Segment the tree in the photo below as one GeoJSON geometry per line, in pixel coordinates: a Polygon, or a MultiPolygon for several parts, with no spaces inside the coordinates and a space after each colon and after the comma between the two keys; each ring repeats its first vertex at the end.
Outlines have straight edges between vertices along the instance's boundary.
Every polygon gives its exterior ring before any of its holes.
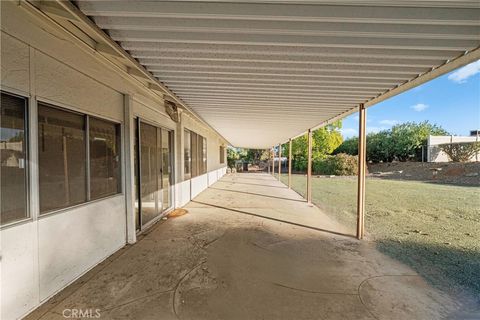
{"type": "MultiPolygon", "coordinates": [[[[342,125],[341,120],[316,130],[312,134],[312,159],[321,159],[332,153],[342,142],[342,138],[340,130],[342,125]]],[[[293,168],[298,171],[305,171],[307,167],[308,145],[308,134],[305,134],[293,140],[292,141],[292,156],[293,168]]]]}
{"type": "Polygon", "coordinates": [[[366,142],[366,156],[368,161],[377,162],[391,162],[395,156],[394,147],[390,130],[384,130],[377,133],[371,133],[367,135],[366,142]]]}
{"type": "Polygon", "coordinates": [[[343,142],[338,148],[334,150],[333,154],[338,154],[343,153],[351,155],[358,155],[358,137],[352,137],[343,141],[343,142]]]}
{"type": "Polygon", "coordinates": [[[246,151],[246,155],[245,160],[253,164],[257,164],[261,161],[268,159],[268,151],[263,149],[249,149],[246,151]]]}
{"type": "Polygon", "coordinates": [[[229,168],[233,169],[235,166],[235,162],[240,159],[239,153],[238,153],[237,149],[230,147],[228,147],[227,150],[227,164],[229,168]]]}
{"type": "Polygon", "coordinates": [[[343,139],[340,130],[341,126],[341,122],[337,122],[330,125],[318,129],[313,132],[313,136],[312,157],[315,159],[320,159],[325,158],[326,155],[330,155],[334,150],[342,144],[343,139]]]}
{"type": "MultiPolygon", "coordinates": [[[[368,134],[366,138],[367,148],[367,160],[375,162],[390,162],[396,159],[401,161],[405,161],[417,158],[419,151],[422,146],[426,146],[429,135],[444,135],[448,134],[444,129],[437,125],[425,121],[420,123],[408,122],[397,125],[388,130],[368,134]]],[[[354,155],[358,155],[358,137],[354,137],[346,140],[334,151],[335,154],[344,153],[354,155]]]]}
{"type": "Polygon", "coordinates": [[[401,161],[406,161],[415,158],[417,150],[423,146],[425,146],[429,135],[446,135],[449,133],[439,126],[434,124],[430,124],[427,120],[420,123],[408,122],[394,126],[391,130],[392,150],[396,158],[401,161]]]}

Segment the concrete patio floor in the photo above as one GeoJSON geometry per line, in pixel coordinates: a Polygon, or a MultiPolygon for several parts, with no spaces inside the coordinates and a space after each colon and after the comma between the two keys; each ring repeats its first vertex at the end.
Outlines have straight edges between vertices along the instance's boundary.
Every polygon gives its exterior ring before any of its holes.
{"type": "Polygon", "coordinates": [[[462,307],[459,302],[432,287],[410,268],[378,252],[372,242],[359,241],[348,235],[346,229],[330,219],[316,207],[309,206],[300,196],[266,173],[229,174],[202,193],[186,206],[188,214],[160,222],[142,236],[136,244],[126,247],[110,257],[28,316],[27,319],[64,319],[62,312],[66,309],[100,309],[100,319],[424,319],[456,318],[451,315],[462,307]]]}

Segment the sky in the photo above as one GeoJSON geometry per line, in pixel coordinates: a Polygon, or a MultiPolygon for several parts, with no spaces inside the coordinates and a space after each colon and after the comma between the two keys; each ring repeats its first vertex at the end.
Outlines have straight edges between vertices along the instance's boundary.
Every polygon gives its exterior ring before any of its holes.
{"type": "MultiPolygon", "coordinates": [[[[377,132],[391,127],[396,124],[407,122],[419,122],[427,120],[431,123],[439,125],[453,135],[469,135],[471,130],[480,129],[480,60],[472,63],[387,100],[367,109],[367,132],[377,132]]],[[[358,114],[353,114],[343,120],[342,134],[344,139],[354,136],[358,136],[358,114]]]]}

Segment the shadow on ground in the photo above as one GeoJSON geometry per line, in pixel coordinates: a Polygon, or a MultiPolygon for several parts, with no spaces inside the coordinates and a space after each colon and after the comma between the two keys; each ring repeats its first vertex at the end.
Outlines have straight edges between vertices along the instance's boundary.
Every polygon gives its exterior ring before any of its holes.
{"type": "Polygon", "coordinates": [[[473,294],[480,304],[480,252],[472,250],[464,250],[446,245],[440,245],[421,243],[413,241],[404,241],[385,239],[378,241],[377,248],[382,252],[408,265],[434,285],[442,289],[450,291],[457,291],[459,286],[473,294]]]}

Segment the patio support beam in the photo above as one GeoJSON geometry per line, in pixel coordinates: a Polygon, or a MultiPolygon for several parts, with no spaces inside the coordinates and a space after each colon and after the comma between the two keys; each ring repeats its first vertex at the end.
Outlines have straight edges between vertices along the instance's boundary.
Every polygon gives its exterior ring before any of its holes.
{"type": "Polygon", "coordinates": [[[279,176],[278,174],[278,179],[280,182],[281,177],[281,173],[282,165],[281,158],[282,144],[279,144],[278,147],[279,147],[278,156],[279,161],[278,172],[279,176]]]}
{"type": "Polygon", "coordinates": [[[291,189],[291,180],[292,162],[292,139],[289,139],[289,148],[288,165],[288,188],[291,189]]]}
{"type": "Polygon", "coordinates": [[[275,155],[275,151],[273,146],[272,149],[272,170],[271,172],[274,177],[275,171],[275,160],[274,162],[275,155]]]}
{"type": "Polygon", "coordinates": [[[270,152],[267,148],[266,152],[267,150],[269,154],[269,158],[267,158],[267,173],[270,174],[270,152]]]}
{"type": "Polygon", "coordinates": [[[359,104],[359,131],[358,154],[358,179],[357,202],[357,238],[362,239],[364,235],[365,206],[365,189],[366,167],[366,109],[364,104],[359,104]]]}
{"type": "Polygon", "coordinates": [[[307,197],[307,202],[308,204],[312,204],[312,131],[310,128],[308,131],[308,154],[307,175],[307,193],[306,191],[307,197]]]}

